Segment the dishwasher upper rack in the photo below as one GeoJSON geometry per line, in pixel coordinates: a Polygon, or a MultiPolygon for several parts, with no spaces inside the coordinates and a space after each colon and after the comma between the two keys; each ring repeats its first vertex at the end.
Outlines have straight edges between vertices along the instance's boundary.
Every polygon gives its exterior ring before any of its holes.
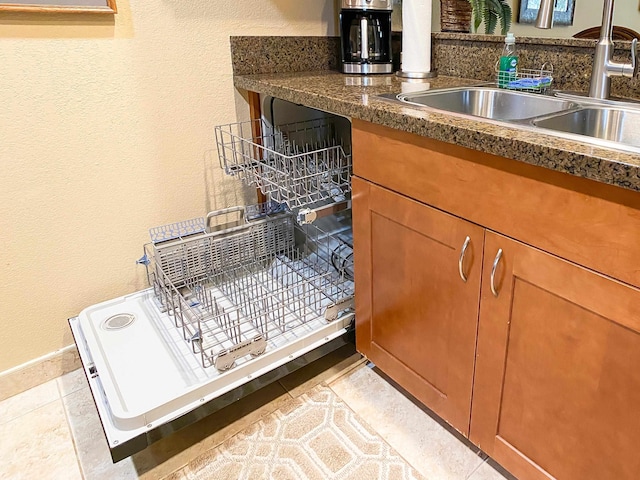
{"type": "Polygon", "coordinates": [[[218,126],[215,130],[220,163],[227,174],[239,176],[246,184],[256,186],[272,201],[285,204],[292,210],[330,199],[335,202],[345,201],[351,189],[352,160],[348,138],[342,138],[338,122],[334,117],[326,118],[273,126],[261,119],[218,126]]]}
{"type": "Polygon", "coordinates": [[[243,227],[220,232],[198,234],[174,241],[145,245],[145,254],[148,277],[162,310],[168,313],[181,337],[191,345],[191,349],[204,369],[213,366],[221,372],[262,353],[267,349],[279,347],[353,310],[353,254],[350,232],[328,233],[313,225],[297,226],[291,211],[273,214],[268,213],[249,221],[243,227]],[[251,249],[249,253],[242,251],[251,244],[260,244],[269,248],[251,249]],[[174,267],[180,259],[186,266],[181,270],[174,267]]]}

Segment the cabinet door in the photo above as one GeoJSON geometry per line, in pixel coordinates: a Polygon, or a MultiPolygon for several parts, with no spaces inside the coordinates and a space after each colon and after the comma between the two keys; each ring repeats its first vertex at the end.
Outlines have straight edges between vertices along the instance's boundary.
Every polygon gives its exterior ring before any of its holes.
{"type": "Polygon", "coordinates": [[[638,479],[640,475],[640,456],[638,452],[638,435],[640,424],[640,290],[631,287],[533,248],[487,231],[486,236],[481,305],[470,439],[520,479],[596,480],[611,479],[638,479]],[[494,260],[499,248],[504,252],[494,270],[494,260]]]}
{"type": "Polygon", "coordinates": [[[389,376],[462,433],[468,435],[476,339],[484,230],[480,227],[355,177],[352,182],[353,192],[353,216],[356,288],[356,347],[389,376]]]}

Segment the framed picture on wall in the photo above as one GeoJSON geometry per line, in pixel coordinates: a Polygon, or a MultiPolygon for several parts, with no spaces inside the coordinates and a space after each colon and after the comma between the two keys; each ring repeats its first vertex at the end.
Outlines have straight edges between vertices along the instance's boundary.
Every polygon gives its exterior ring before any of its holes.
{"type": "MultiPolygon", "coordinates": [[[[554,17],[554,25],[572,25],[573,21],[575,5],[575,0],[555,0],[554,17]]],[[[520,0],[520,6],[518,20],[519,23],[535,23],[540,5],[541,0],[520,0]]]]}
{"type": "Polygon", "coordinates": [[[16,0],[6,1],[0,0],[0,12],[9,11],[19,12],[64,13],[95,13],[112,14],[117,13],[116,0],[16,0]]]}

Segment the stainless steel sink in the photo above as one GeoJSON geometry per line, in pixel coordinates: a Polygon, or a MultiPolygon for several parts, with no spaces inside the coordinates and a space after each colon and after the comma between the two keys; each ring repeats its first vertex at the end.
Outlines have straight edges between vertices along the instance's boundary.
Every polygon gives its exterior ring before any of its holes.
{"type": "Polygon", "coordinates": [[[385,94],[380,96],[393,101],[417,106],[430,110],[442,111],[476,119],[505,124],[519,129],[547,134],[569,140],[638,153],[640,153],[640,104],[614,100],[602,100],[565,93],[559,93],[555,96],[501,89],[494,86],[479,86],[463,87],[399,94],[385,94]]]}
{"type": "Polygon", "coordinates": [[[564,99],[536,94],[507,90],[491,87],[463,87],[457,88],[396,95],[397,101],[449,112],[475,116],[498,121],[518,121],[570,110],[577,106],[574,102],[564,99]]]}
{"type": "Polygon", "coordinates": [[[571,134],[575,134],[614,142],[633,147],[640,147],[640,110],[635,110],[605,106],[587,106],[578,110],[546,118],[534,120],[533,124],[538,127],[571,134]]]}

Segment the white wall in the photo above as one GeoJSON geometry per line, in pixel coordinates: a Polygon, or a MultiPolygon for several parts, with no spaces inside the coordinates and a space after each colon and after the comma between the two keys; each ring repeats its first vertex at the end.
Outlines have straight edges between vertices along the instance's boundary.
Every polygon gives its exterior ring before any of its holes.
{"type": "Polygon", "coordinates": [[[72,343],[66,320],[88,306],[147,286],[143,267],[136,266],[150,227],[203,215],[208,209],[244,201],[245,193],[215,169],[213,126],[247,116],[246,104],[233,88],[228,36],[233,35],[336,35],[334,0],[217,0],[117,0],[119,13],[113,17],[0,14],[0,255],[0,372],[72,343]]]}

